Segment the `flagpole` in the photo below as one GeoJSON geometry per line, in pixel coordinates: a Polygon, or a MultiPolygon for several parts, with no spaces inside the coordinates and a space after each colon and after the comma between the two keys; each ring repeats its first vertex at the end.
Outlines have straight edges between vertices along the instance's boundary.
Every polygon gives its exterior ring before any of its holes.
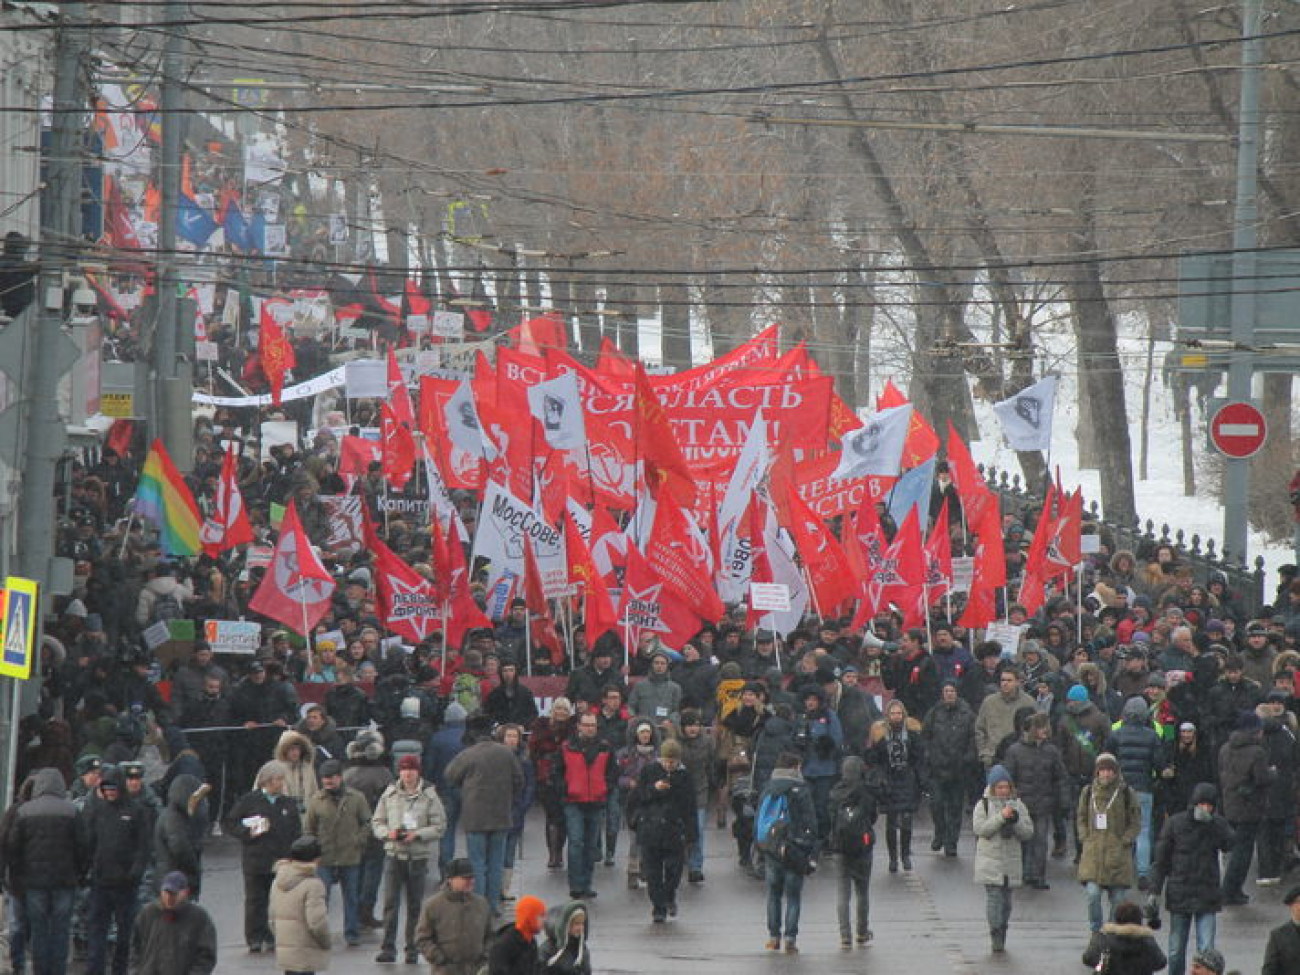
{"type": "Polygon", "coordinates": [[[1076,593],[1076,640],[1078,644],[1082,645],[1082,620],[1083,610],[1082,583],[1079,577],[1079,570],[1077,565],[1071,568],[1072,573],[1075,577],[1076,593]]]}
{"type": "Polygon", "coordinates": [[[931,614],[929,610],[928,595],[929,586],[928,582],[922,582],[923,598],[922,605],[924,616],[927,641],[927,646],[932,647],[933,641],[931,614]]]}
{"type": "Polygon", "coordinates": [[[119,551],[118,561],[124,560],[125,552],[135,518],[135,512],[133,507],[129,513],[123,534],[122,542],[119,551]]]}
{"type": "Polygon", "coordinates": [[[444,599],[442,609],[443,636],[442,647],[442,654],[440,676],[445,678],[447,670],[447,664],[449,637],[449,621],[450,617],[449,600],[444,599]]]}
{"type": "Polygon", "coordinates": [[[816,591],[811,579],[810,573],[805,562],[801,570],[808,588],[813,610],[819,620],[824,617],[818,601],[816,591]]]}
{"type": "Polygon", "coordinates": [[[526,664],[526,670],[527,676],[532,677],[532,662],[531,629],[532,617],[531,611],[526,610],[525,640],[526,664]]]}

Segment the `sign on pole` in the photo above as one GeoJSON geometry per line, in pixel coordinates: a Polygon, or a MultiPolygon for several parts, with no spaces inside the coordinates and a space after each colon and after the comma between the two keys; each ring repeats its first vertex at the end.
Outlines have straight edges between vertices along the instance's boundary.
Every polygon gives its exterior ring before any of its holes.
{"type": "Polygon", "coordinates": [[[26,680],[30,677],[36,650],[35,646],[38,617],[38,583],[33,580],[11,576],[6,579],[3,626],[3,650],[0,656],[0,675],[26,680]]]}
{"type": "Polygon", "coordinates": [[[1267,424],[1262,412],[1250,402],[1227,402],[1213,415],[1210,425],[1210,437],[1215,448],[1226,457],[1240,459],[1251,457],[1261,449],[1267,436],[1267,424]]]}

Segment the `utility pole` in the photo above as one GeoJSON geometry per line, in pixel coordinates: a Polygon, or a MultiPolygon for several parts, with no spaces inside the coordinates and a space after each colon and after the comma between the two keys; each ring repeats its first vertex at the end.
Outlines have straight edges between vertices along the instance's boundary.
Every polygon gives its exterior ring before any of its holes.
{"type": "Polygon", "coordinates": [[[163,126],[160,166],[160,225],[158,229],[157,296],[152,348],[151,435],[159,435],[178,469],[188,473],[192,464],[192,365],[183,355],[179,329],[186,326],[180,321],[179,283],[176,224],[181,190],[184,91],[182,86],[187,40],[184,3],[170,0],[163,5],[162,19],[167,24],[163,52],[160,106],[163,126]]]}
{"type": "MultiPolygon", "coordinates": [[[[1253,371],[1253,352],[1256,316],[1257,262],[1257,209],[1260,114],[1260,64],[1262,53],[1260,34],[1262,0],[1243,0],[1241,69],[1236,177],[1236,199],[1234,216],[1230,334],[1233,345],[1228,365],[1228,400],[1234,402],[1251,401],[1253,371]]],[[[1224,524],[1223,547],[1238,562],[1245,564],[1247,555],[1249,476],[1249,460],[1227,458],[1224,485],[1224,524]]]]}

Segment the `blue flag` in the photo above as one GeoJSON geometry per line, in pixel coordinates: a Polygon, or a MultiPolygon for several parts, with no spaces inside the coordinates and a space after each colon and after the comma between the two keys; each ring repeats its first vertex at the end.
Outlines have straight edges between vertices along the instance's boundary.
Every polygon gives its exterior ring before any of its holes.
{"type": "Polygon", "coordinates": [[[218,224],[208,212],[199,206],[193,198],[182,193],[177,207],[175,228],[177,236],[199,247],[205,244],[218,228],[218,224]]]}
{"type": "Polygon", "coordinates": [[[893,487],[888,500],[888,510],[896,525],[901,526],[911,508],[916,507],[918,523],[924,529],[928,522],[929,512],[929,505],[935,468],[935,456],[901,475],[893,487]]]}
{"type": "Polygon", "coordinates": [[[246,253],[253,249],[252,237],[250,224],[240,208],[232,200],[227,204],[222,222],[226,243],[246,253]]]}

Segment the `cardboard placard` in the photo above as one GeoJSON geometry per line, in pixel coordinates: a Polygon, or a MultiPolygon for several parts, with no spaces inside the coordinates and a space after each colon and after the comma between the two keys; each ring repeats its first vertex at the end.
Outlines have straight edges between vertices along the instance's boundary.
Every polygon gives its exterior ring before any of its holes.
{"type": "Polygon", "coordinates": [[[750,600],[752,609],[770,612],[789,612],[791,607],[789,586],[777,583],[750,583],[750,600]]]}

